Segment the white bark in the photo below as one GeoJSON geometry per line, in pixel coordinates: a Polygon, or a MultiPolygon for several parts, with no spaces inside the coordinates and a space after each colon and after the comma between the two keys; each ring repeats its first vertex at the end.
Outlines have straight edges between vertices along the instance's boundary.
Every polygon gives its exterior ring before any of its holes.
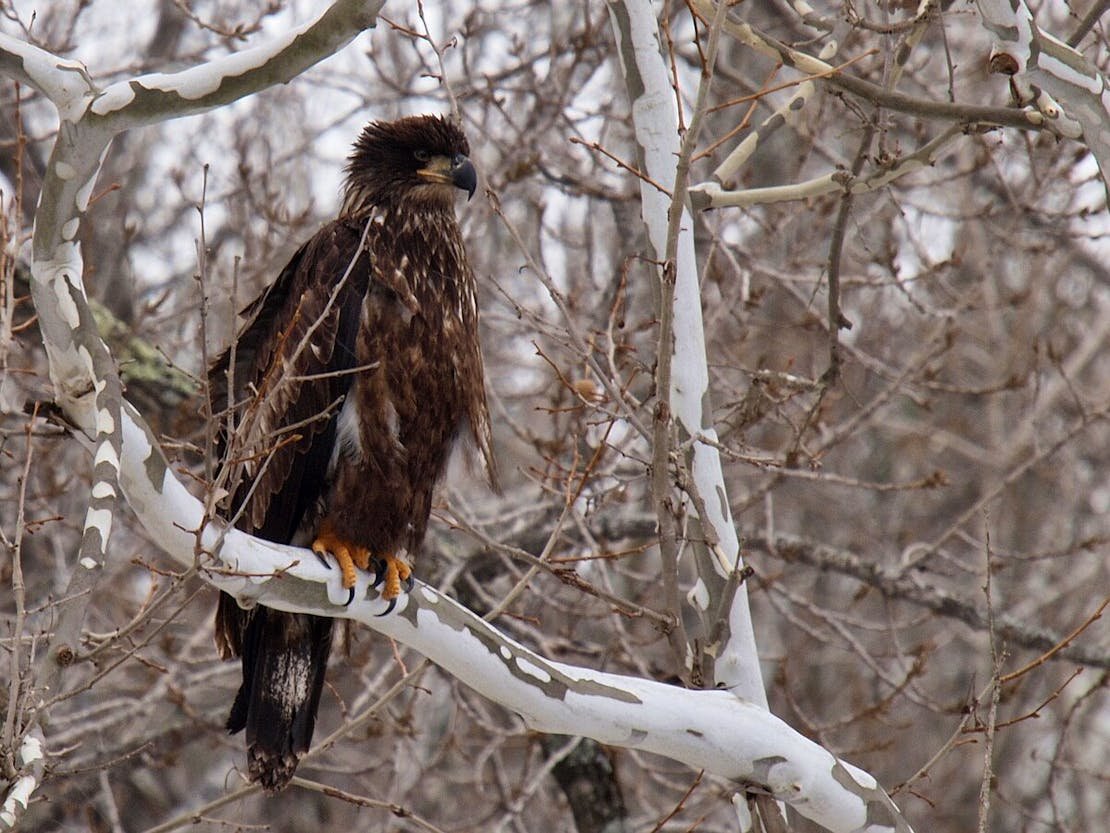
{"type": "Polygon", "coordinates": [[[503,634],[475,614],[420,582],[390,616],[380,616],[386,605],[369,586],[370,576],[360,575],[353,603],[347,607],[338,571],[324,567],[310,551],[265,542],[205,518],[203,505],[178,482],[137,414],[127,405],[123,406],[121,484],[129,502],[150,535],[179,565],[194,565],[197,540],[206,554],[200,574],[215,586],[244,600],[287,610],[354,619],[422,653],[475,690],[513,711],[536,731],[587,736],[604,743],[653,752],[738,782],[763,787],[830,831],[910,830],[894,806],[872,777],[831,755],[759,706],[723,691],[693,691],[657,682],[596,671],[547,660],[503,634]]]}
{"type": "MultiPolygon", "coordinates": [[[[66,641],[78,635],[86,606],[101,576],[121,485],[145,525],[177,540],[184,536],[173,520],[189,518],[197,529],[201,521],[189,514],[198,504],[176,480],[158,500],[148,501],[149,494],[163,487],[164,459],[139,415],[122,399],[120,382],[108,350],[99,336],[85,294],[78,231],[111,138],[124,129],[210,109],[290,78],[342,47],[373,22],[383,0],[338,0],[319,18],[270,43],[172,75],[152,75],[121,82],[101,91],[85,67],[0,33],[0,71],[40,91],[58,109],[59,129],[41,191],[32,243],[31,286],[57,403],[92,443],[94,454],[93,482],[75,569],[65,600],[57,606],[57,626],[45,660],[36,667],[37,685],[46,693],[58,690],[63,666],[74,653],[66,641]]],[[[42,764],[37,760],[8,787],[0,816],[2,823],[13,826],[41,780],[42,764]]],[[[23,746],[36,739],[41,753],[42,731],[33,723],[22,731],[23,746]]],[[[200,540],[214,542],[219,530],[209,526],[200,540]]]]}
{"type": "Polygon", "coordinates": [[[901,156],[896,163],[881,171],[854,179],[847,171],[839,170],[807,180],[786,185],[734,190],[726,190],[717,182],[701,183],[691,188],[691,203],[695,209],[700,210],[728,207],[741,207],[805,199],[831,193],[844,193],[859,194],[879,190],[900,177],[934,165],[965,132],[959,127],[953,125],[913,152],[901,156]]]}
{"type": "Polygon", "coordinates": [[[1048,128],[1061,136],[1082,141],[1096,158],[1109,197],[1110,193],[1110,90],[1102,73],[1077,50],[1040,29],[1024,0],[976,0],[983,24],[995,36],[991,65],[1010,77],[1012,90],[1020,104],[1034,106],[1044,117],[1048,128]]]}
{"type": "MultiPolygon", "coordinates": [[[[766,707],[766,701],[745,585],[737,587],[726,612],[715,613],[731,573],[742,567],[740,546],[725,487],[711,405],[700,288],[694,245],[693,218],[683,203],[675,253],[673,298],[663,297],[662,304],[673,304],[673,343],[669,398],[670,408],[683,433],[683,439],[693,439],[687,461],[696,492],[701,498],[706,515],[698,520],[710,528],[717,542],[698,563],[699,580],[688,599],[700,612],[728,616],[721,643],[715,647],[715,681],[736,694],[766,707]]],[[[677,107],[661,48],[656,20],[650,4],[610,2],[609,8],[622,68],[629,91],[642,173],[655,182],[677,188],[675,162],[680,152],[677,107]]],[[[654,260],[659,261],[660,285],[666,289],[662,262],[668,247],[668,216],[672,200],[648,182],[640,180],[642,211],[654,260]]],[[[692,517],[698,514],[692,505],[686,509],[692,517]]]]}
{"type": "Polygon", "coordinates": [[[7,791],[3,802],[0,806],[0,830],[15,830],[28,806],[32,795],[43,779],[46,759],[41,728],[35,727],[23,736],[16,758],[18,770],[7,791]]]}
{"type": "MultiPolygon", "coordinates": [[[[6,38],[0,39],[0,69],[36,86],[57,103],[62,122],[43,188],[33,245],[33,291],[59,406],[94,445],[105,476],[98,476],[87,526],[97,531],[101,551],[110,533],[115,481],[149,535],[179,566],[197,566],[203,579],[247,602],[261,602],[276,608],[355,619],[418,650],[479,692],[521,715],[528,724],[541,731],[587,735],[603,742],[651,751],[738,782],[762,787],[830,831],[909,830],[895,807],[870,776],[842,762],[774,717],[759,705],[726,692],[696,691],[547,661],[432,589],[420,584],[391,615],[379,618],[384,606],[363,575],[347,608],[338,570],[325,568],[309,551],[263,542],[206,516],[204,505],[177,479],[139,413],[121,397],[110,354],[96,332],[82,282],[82,262],[76,234],[110,137],[121,129],[197,112],[291,77],[344,44],[373,20],[381,2],[338,1],[315,23],[275,43],[174,75],[154,75],[115,85],[100,94],[84,69],[6,38]]],[[[676,315],[682,320],[684,376],[673,393],[692,434],[702,432],[700,401],[707,386],[691,240],[682,243],[683,275],[676,315]]],[[[715,451],[694,461],[708,503],[716,504],[722,532],[733,530],[723,495],[713,490],[721,477],[715,451]]],[[[738,654],[736,678],[758,681],[746,603],[737,602],[733,632],[752,643],[738,654]]],[[[24,805],[36,783],[22,780],[8,788],[7,802],[24,805]]]]}

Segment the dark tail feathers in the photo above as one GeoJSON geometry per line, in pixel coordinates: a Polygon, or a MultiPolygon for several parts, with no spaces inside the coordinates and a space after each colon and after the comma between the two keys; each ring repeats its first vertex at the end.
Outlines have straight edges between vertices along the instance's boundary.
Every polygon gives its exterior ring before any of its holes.
{"type": "Polygon", "coordinates": [[[293,776],[299,759],[310,747],[332,641],[333,620],[325,617],[286,613],[258,606],[249,611],[239,610],[234,600],[221,598],[219,616],[225,618],[233,615],[228,606],[246,620],[241,639],[243,682],[232,707],[227,723],[229,734],[246,729],[249,777],[270,793],[282,789],[293,776]]]}

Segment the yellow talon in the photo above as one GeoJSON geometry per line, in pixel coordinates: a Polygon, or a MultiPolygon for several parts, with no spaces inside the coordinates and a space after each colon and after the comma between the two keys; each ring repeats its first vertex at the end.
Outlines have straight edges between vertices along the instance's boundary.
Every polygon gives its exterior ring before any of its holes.
{"type": "Polygon", "coordinates": [[[384,600],[390,601],[399,597],[401,593],[401,583],[408,580],[412,574],[410,566],[402,560],[393,555],[388,555],[383,558],[385,563],[384,580],[384,587],[381,595],[384,600]]]}
{"type": "Polygon", "coordinates": [[[356,567],[367,571],[371,559],[369,549],[352,543],[336,534],[330,523],[325,520],[321,525],[316,538],[311,545],[312,550],[322,556],[329,554],[337,561],[342,573],[343,587],[347,589],[353,588],[356,583],[356,567]]]}

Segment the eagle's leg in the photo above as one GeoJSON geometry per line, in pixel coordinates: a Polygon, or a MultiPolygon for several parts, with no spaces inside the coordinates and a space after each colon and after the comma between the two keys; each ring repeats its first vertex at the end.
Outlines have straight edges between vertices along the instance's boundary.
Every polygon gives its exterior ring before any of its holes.
{"type": "Polygon", "coordinates": [[[354,589],[356,582],[356,568],[365,570],[369,569],[371,558],[369,549],[353,543],[337,534],[330,523],[325,519],[321,524],[316,537],[311,546],[312,550],[326,562],[325,555],[332,554],[341,569],[343,587],[349,589],[352,595],[347,604],[353,601],[354,589]]]}

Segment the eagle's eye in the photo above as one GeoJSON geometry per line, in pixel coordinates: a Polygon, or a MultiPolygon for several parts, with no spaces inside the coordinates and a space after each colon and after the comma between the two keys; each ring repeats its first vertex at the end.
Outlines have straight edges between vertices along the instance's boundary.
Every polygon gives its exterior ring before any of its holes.
{"type": "Polygon", "coordinates": [[[420,162],[427,162],[431,157],[431,153],[426,150],[421,149],[415,151],[414,154],[415,158],[420,162]]]}

